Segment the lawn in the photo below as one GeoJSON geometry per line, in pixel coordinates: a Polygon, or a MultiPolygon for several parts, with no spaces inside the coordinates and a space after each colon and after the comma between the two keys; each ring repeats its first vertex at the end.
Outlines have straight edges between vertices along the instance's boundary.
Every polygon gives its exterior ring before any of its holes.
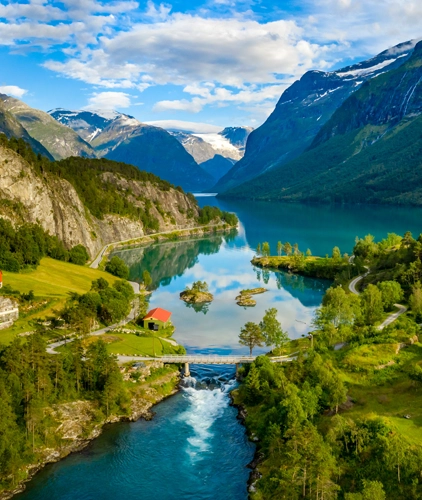
{"type": "MultiPolygon", "coordinates": [[[[108,352],[113,354],[126,355],[154,356],[154,351],[156,356],[160,356],[164,354],[177,354],[177,347],[172,346],[169,342],[162,340],[156,336],[140,336],[133,334],[125,334],[112,332],[104,335],[88,337],[83,342],[86,347],[90,342],[95,342],[101,339],[106,343],[108,352]]],[[[68,346],[62,346],[56,349],[59,352],[63,352],[70,347],[68,346]]]]}
{"type": "MultiPolygon", "coordinates": [[[[344,413],[345,417],[356,419],[377,415],[387,418],[398,431],[410,441],[422,444],[422,384],[409,380],[407,373],[414,365],[422,363],[422,347],[419,343],[404,349],[397,355],[393,356],[397,361],[395,365],[381,370],[375,370],[372,375],[355,374],[349,373],[349,394],[355,403],[353,407],[344,413]],[[380,377],[385,370],[385,383],[375,383],[380,377]],[[409,415],[411,419],[406,419],[403,415],[409,415]]],[[[368,356],[357,356],[353,358],[356,364],[361,363],[363,367],[368,368],[367,360],[372,359],[372,365],[380,362],[381,358],[389,357],[387,344],[382,345],[364,346],[360,347],[371,347],[370,351],[360,351],[361,355],[365,352],[368,356]],[[376,352],[379,348],[378,359],[376,352]]]]}
{"type": "Polygon", "coordinates": [[[55,260],[48,258],[43,258],[37,269],[33,271],[19,273],[3,272],[3,285],[9,285],[14,289],[26,293],[33,289],[36,298],[45,298],[49,301],[45,308],[21,318],[15,323],[13,327],[0,332],[0,343],[7,343],[11,342],[17,333],[24,332],[32,329],[29,323],[33,319],[45,317],[51,315],[54,309],[60,309],[64,304],[70,291],[82,294],[90,290],[92,281],[102,277],[111,283],[118,279],[107,273],[84,266],[80,266],[55,260]]]}

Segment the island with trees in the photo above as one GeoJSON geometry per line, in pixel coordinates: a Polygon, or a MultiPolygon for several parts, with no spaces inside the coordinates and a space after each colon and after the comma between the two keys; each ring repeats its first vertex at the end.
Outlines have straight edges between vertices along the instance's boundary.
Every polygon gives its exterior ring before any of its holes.
{"type": "Polygon", "coordinates": [[[190,286],[192,287],[186,286],[185,290],[180,293],[180,298],[186,302],[192,304],[199,304],[212,302],[214,296],[209,292],[208,285],[205,281],[196,281],[190,286]]]}
{"type": "Polygon", "coordinates": [[[250,307],[252,307],[256,305],[256,301],[252,298],[252,295],[255,295],[264,293],[268,290],[262,287],[258,288],[241,290],[239,294],[235,299],[237,304],[241,306],[250,307]]]}
{"type": "MultiPolygon", "coordinates": [[[[289,341],[281,335],[284,343],[282,348],[275,347],[280,328],[276,313],[267,311],[262,323],[247,323],[242,329],[239,340],[252,353],[254,348],[273,345],[273,352],[257,357],[253,363],[242,368],[243,383],[233,393],[234,403],[243,407],[246,427],[257,443],[256,469],[253,473],[249,490],[252,500],[288,498],[361,500],[410,499],[422,498],[422,482],[419,477],[422,464],[422,346],[421,340],[422,304],[422,235],[415,239],[409,232],[402,237],[391,233],[379,243],[370,235],[356,241],[352,258],[345,259],[337,249],[331,257],[322,258],[327,269],[331,268],[334,279],[315,315],[310,335],[289,341]],[[271,363],[272,355],[288,354],[288,362],[271,363]],[[334,274],[340,260],[346,266],[334,274]],[[270,332],[278,332],[274,338],[270,332]]],[[[262,259],[277,259],[283,256],[260,255],[262,259]]]]}

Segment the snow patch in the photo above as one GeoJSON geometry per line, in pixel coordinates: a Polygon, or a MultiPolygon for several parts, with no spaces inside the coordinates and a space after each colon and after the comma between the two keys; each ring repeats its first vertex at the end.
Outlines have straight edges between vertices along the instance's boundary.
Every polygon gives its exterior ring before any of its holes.
{"type": "Polygon", "coordinates": [[[358,69],[345,72],[338,72],[337,75],[341,77],[351,76],[354,77],[365,75],[372,73],[381,69],[393,63],[398,59],[396,58],[392,59],[388,59],[382,62],[371,67],[367,68],[358,69]]]}

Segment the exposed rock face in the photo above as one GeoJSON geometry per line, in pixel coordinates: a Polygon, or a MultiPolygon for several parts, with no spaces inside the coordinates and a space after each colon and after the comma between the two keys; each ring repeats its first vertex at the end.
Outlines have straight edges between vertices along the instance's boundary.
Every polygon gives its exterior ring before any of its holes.
{"type": "Polygon", "coordinates": [[[0,297],[0,330],[10,327],[13,323],[15,321],[19,318],[19,312],[18,303],[10,298],[0,297]]]}
{"type": "MultiPolygon", "coordinates": [[[[21,156],[0,145],[0,198],[7,203],[0,203],[0,215],[18,223],[27,222],[38,223],[52,235],[56,235],[69,247],[82,243],[87,249],[91,256],[95,255],[105,244],[144,236],[144,229],[141,221],[115,215],[106,215],[102,221],[93,217],[85,207],[71,184],[65,180],[46,174],[39,176],[21,156]]],[[[133,203],[142,206],[145,202],[136,200],[141,196],[153,202],[149,213],[159,221],[159,230],[164,231],[194,226],[194,219],[188,219],[186,213],[190,212],[196,216],[198,212],[197,206],[184,194],[177,190],[162,191],[148,182],[130,181],[106,172],[107,179],[130,189],[133,203]]]]}

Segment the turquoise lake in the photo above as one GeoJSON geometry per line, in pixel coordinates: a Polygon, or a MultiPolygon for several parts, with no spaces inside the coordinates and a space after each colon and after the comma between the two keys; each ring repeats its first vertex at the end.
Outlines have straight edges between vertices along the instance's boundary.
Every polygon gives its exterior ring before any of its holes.
{"type": "MultiPolygon", "coordinates": [[[[329,282],[293,276],[286,273],[263,272],[252,267],[250,261],[259,242],[268,241],[274,251],[277,241],[298,243],[301,250],[311,249],[314,255],[330,254],[333,246],[338,245],[342,252],[352,252],[355,237],[371,233],[379,240],[389,232],[402,234],[409,229],[416,236],[422,231],[422,211],[418,209],[364,206],[346,207],[287,205],[274,203],[234,202],[208,197],[199,197],[199,205],[216,204],[224,210],[236,212],[241,222],[238,233],[170,242],[152,246],[125,250],[118,253],[129,265],[132,279],[140,281],[143,270],[148,269],[153,277],[154,289],[149,306],[166,308],[173,313],[172,319],[176,328],[175,339],[186,347],[188,352],[217,353],[246,353],[247,349],[238,345],[239,329],[248,321],[259,321],[268,307],[277,307],[279,320],[293,339],[309,332],[315,310],[319,305],[329,282]],[[207,308],[192,309],[179,299],[179,292],[198,279],[207,281],[215,299],[207,308]],[[256,297],[257,305],[253,309],[236,306],[235,297],[241,289],[264,285],[269,291],[256,297]]],[[[243,426],[236,419],[236,410],[229,405],[229,392],[234,386],[234,367],[194,367],[191,377],[178,394],[155,407],[156,416],[151,422],[122,423],[107,427],[102,435],[86,449],[44,469],[30,483],[19,499],[123,499],[164,500],[178,498],[197,500],[243,500],[247,498],[248,463],[253,459],[254,447],[246,438],[243,426]]],[[[255,349],[258,354],[266,349],[255,349]]]]}

